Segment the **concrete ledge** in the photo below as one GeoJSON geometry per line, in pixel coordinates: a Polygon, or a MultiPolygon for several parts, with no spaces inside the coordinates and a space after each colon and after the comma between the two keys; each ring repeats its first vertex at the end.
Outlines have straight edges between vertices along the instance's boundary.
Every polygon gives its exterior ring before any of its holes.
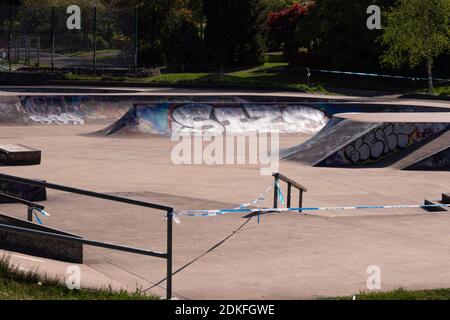
{"type": "Polygon", "coordinates": [[[0,164],[7,166],[32,165],[39,165],[41,162],[41,151],[33,148],[18,144],[7,144],[5,145],[0,145],[0,164]]]}
{"type": "MultiPolygon", "coordinates": [[[[62,240],[49,238],[48,237],[25,234],[18,232],[0,230],[0,249],[46,258],[57,260],[65,262],[83,264],[83,245],[62,240]]],[[[0,224],[4,224],[29,229],[48,232],[75,237],[81,238],[80,236],[61,231],[56,229],[43,226],[2,214],[0,214],[0,224]]]]}
{"type": "MultiPolygon", "coordinates": [[[[29,185],[24,183],[14,182],[8,180],[0,179],[0,192],[26,200],[34,202],[41,201],[45,201],[47,198],[46,189],[42,187],[29,185]]],[[[11,199],[7,199],[0,196],[0,203],[15,203],[11,199]]],[[[44,180],[36,179],[34,180],[46,182],[44,180]]]]}

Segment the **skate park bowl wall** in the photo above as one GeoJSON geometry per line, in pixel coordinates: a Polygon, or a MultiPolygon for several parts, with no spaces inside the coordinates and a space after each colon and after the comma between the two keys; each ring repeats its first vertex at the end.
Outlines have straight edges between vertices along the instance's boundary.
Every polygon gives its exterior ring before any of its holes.
{"type": "Polygon", "coordinates": [[[280,97],[232,96],[196,96],[95,95],[55,94],[51,95],[13,95],[0,97],[0,125],[68,125],[105,124],[104,130],[85,133],[104,137],[127,136],[169,136],[173,134],[203,134],[207,135],[228,134],[243,134],[251,132],[276,132],[282,134],[305,134],[311,136],[308,141],[281,151],[281,158],[313,166],[349,167],[390,165],[409,155],[408,167],[419,161],[433,155],[442,163],[444,171],[448,167],[446,159],[439,159],[449,153],[442,151],[449,147],[448,137],[450,108],[402,104],[378,103],[363,101],[338,101],[330,99],[280,97]],[[342,113],[377,114],[385,116],[382,120],[365,120],[342,117],[342,113]],[[417,150],[433,142],[433,149],[426,154],[420,152],[416,154],[417,150]],[[417,114],[413,121],[404,115],[417,114]]]}

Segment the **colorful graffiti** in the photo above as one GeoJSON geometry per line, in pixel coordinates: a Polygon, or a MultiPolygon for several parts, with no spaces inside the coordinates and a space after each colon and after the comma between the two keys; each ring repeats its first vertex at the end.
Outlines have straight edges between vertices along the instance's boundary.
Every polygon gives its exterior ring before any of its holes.
{"type": "Polygon", "coordinates": [[[185,104],[173,107],[171,114],[171,126],[172,132],[185,133],[194,132],[200,130],[204,133],[209,134],[251,132],[255,131],[264,132],[268,132],[277,131],[281,133],[313,133],[319,131],[327,123],[328,119],[323,112],[314,108],[300,105],[258,104],[225,105],[195,104],[185,104]],[[202,128],[200,129],[198,125],[201,121],[202,128]]]}
{"type": "Polygon", "coordinates": [[[443,123],[386,123],[381,125],[362,136],[358,138],[327,158],[318,165],[321,166],[333,166],[360,165],[377,162],[390,156],[395,153],[407,148],[411,147],[427,139],[432,138],[447,129],[450,125],[443,123]]]}
{"type": "Polygon", "coordinates": [[[116,101],[112,99],[97,99],[87,96],[22,96],[20,100],[23,121],[27,124],[34,124],[49,125],[53,124],[60,125],[83,125],[92,121],[113,121],[121,117],[132,104],[130,100],[128,105],[120,101],[116,101]]]}
{"type": "Polygon", "coordinates": [[[162,104],[149,104],[137,105],[115,124],[106,129],[107,134],[111,134],[124,131],[166,135],[176,133],[181,135],[188,134],[199,134],[214,135],[226,133],[263,132],[296,133],[312,133],[317,132],[324,127],[328,120],[327,116],[321,111],[311,107],[299,105],[265,104],[237,103],[214,104],[210,103],[182,103],[176,104],[164,103],[162,104]]]}

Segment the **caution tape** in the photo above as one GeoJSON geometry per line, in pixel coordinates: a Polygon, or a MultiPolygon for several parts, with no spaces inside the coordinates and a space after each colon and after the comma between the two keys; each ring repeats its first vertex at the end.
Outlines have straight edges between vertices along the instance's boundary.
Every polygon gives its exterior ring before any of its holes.
{"type": "Polygon", "coordinates": [[[177,211],[173,214],[179,216],[206,217],[210,217],[223,215],[233,213],[244,213],[248,214],[257,213],[259,214],[264,213],[274,213],[291,212],[295,211],[299,212],[318,211],[332,211],[355,210],[360,210],[367,209],[371,210],[376,209],[396,209],[419,208],[450,208],[450,204],[436,204],[434,205],[395,205],[373,206],[363,205],[365,206],[332,207],[312,207],[290,208],[262,208],[252,209],[248,208],[232,209],[210,210],[199,210],[177,211]]]}
{"type": "Polygon", "coordinates": [[[48,217],[51,215],[47,213],[47,212],[41,209],[36,208],[32,208],[33,215],[35,216],[37,222],[41,225],[43,224],[41,219],[39,217],[38,213],[39,213],[43,216],[48,217]]]}
{"type": "MultiPolygon", "coordinates": [[[[307,73],[308,77],[311,76],[311,72],[327,73],[338,74],[355,75],[371,77],[379,77],[384,78],[399,79],[403,79],[415,81],[426,81],[430,80],[428,78],[420,77],[409,77],[403,76],[389,75],[383,74],[367,73],[359,72],[341,71],[333,70],[313,69],[307,68],[307,73]]],[[[450,79],[437,78],[433,78],[432,80],[437,81],[441,81],[446,82],[450,81],[450,79]]]]}

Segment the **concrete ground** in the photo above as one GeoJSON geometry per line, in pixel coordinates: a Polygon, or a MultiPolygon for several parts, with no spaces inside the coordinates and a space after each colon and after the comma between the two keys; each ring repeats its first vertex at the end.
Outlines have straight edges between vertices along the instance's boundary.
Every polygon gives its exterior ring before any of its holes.
{"type": "MultiPolygon", "coordinates": [[[[323,296],[349,295],[366,289],[367,267],[374,265],[381,267],[381,290],[400,288],[419,289],[450,287],[450,213],[427,213],[420,209],[393,210],[371,210],[311,213],[306,215],[290,213],[262,216],[260,225],[256,218],[248,219],[239,214],[207,218],[181,217],[182,223],[174,226],[174,296],[183,299],[293,299],[323,296]]],[[[251,200],[273,182],[270,176],[262,176],[258,166],[179,166],[172,164],[170,156],[173,143],[162,137],[139,139],[93,137],[79,135],[99,130],[101,126],[34,126],[30,127],[0,127],[0,142],[5,143],[18,143],[43,150],[43,162],[38,166],[1,168],[1,172],[32,178],[43,178],[50,182],[127,196],[172,206],[177,210],[231,208],[251,200]]],[[[282,162],[279,171],[310,189],[305,195],[305,206],[332,206],[421,204],[424,198],[436,199],[444,192],[450,192],[450,172],[407,172],[388,168],[363,169],[312,168],[291,162],[282,162]]],[[[48,202],[43,203],[52,217],[44,218],[44,224],[78,234],[87,238],[165,251],[165,213],[49,190],[48,202]]],[[[130,290],[151,288],[148,292],[164,296],[165,260],[89,247],[85,248],[85,263],[82,267],[82,283],[86,286],[110,285],[130,290]]],[[[13,253],[13,261],[28,269],[38,266],[40,271],[58,275],[64,274],[67,264],[13,253]]],[[[0,205],[0,212],[24,218],[27,211],[22,205],[0,205]]],[[[309,138],[303,135],[281,136],[281,147],[293,146],[309,138]]],[[[271,206],[271,193],[264,205],[271,206]]]]}

